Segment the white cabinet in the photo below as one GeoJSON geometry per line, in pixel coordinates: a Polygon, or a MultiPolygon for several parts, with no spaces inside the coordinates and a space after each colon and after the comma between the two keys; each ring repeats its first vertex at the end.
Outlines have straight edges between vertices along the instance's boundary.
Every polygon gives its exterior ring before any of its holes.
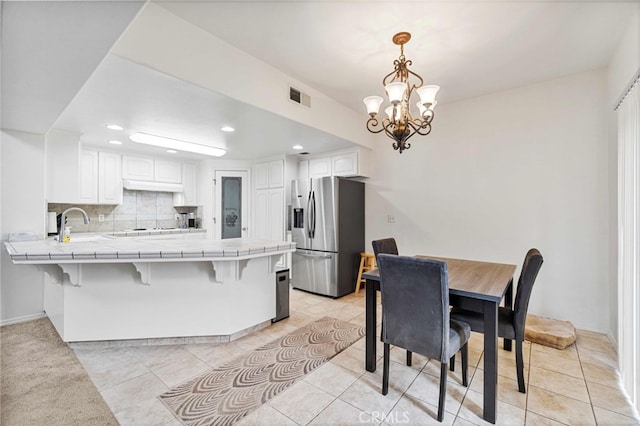
{"type": "Polygon", "coordinates": [[[80,174],[79,202],[86,204],[121,204],[123,200],[123,196],[121,172],[121,155],[112,153],[84,150],[81,153],[80,174]]]}
{"type": "Polygon", "coordinates": [[[55,129],[51,129],[46,136],[46,198],[49,203],[78,203],[79,195],[80,169],[81,153],[79,140],[81,135],[76,133],[55,129]]]}
{"type": "Polygon", "coordinates": [[[174,206],[197,206],[197,167],[195,164],[187,163],[182,163],[182,178],[183,192],[174,193],[174,206]]]}
{"type": "Polygon", "coordinates": [[[358,148],[330,153],[307,160],[301,160],[298,164],[298,179],[317,178],[328,176],[357,177],[366,177],[370,176],[370,150],[363,148],[358,148]]]}
{"type": "Polygon", "coordinates": [[[358,151],[337,155],[332,157],[332,172],[334,176],[358,176],[358,151]]]}
{"type": "Polygon", "coordinates": [[[122,163],[122,178],[125,179],[135,180],[152,181],[154,180],[154,160],[150,158],[126,156],[123,156],[122,163]]]}
{"type": "Polygon", "coordinates": [[[122,204],[123,200],[123,189],[121,163],[121,155],[113,153],[99,152],[98,155],[98,202],[101,204],[122,204]]]}
{"type": "Polygon", "coordinates": [[[182,163],[168,160],[162,160],[144,157],[128,156],[124,155],[122,159],[122,178],[129,180],[152,181],[166,183],[182,183],[182,163]]]}
{"type": "Polygon", "coordinates": [[[255,203],[255,217],[254,238],[259,239],[276,240],[281,241],[285,240],[285,236],[284,213],[285,209],[284,200],[284,188],[274,188],[272,189],[264,189],[256,190],[255,203]]]}
{"type": "Polygon", "coordinates": [[[284,160],[280,159],[278,160],[266,161],[256,163],[254,168],[255,172],[254,223],[254,229],[253,236],[258,239],[263,239],[283,241],[285,238],[285,209],[286,207],[284,199],[285,192],[284,185],[285,180],[284,171],[284,160]]]}
{"type": "Polygon", "coordinates": [[[79,202],[84,203],[98,203],[98,151],[83,151],[81,153],[80,167],[79,194],[79,202]]]}
{"type": "Polygon", "coordinates": [[[256,163],[254,168],[255,178],[255,188],[257,189],[276,188],[284,186],[284,160],[273,160],[275,161],[262,162],[256,163]]]}
{"type": "Polygon", "coordinates": [[[169,183],[182,183],[182,164],[178,162],[162,160],[154,160],[154,181],[158,182],[169,183]]]}
{"type": "Polygon", "coordinates": [[[332,175],[332,157],[323,157],[321,158],[316,158],[309,160],[309,178],[318,178],[332,175]]]}

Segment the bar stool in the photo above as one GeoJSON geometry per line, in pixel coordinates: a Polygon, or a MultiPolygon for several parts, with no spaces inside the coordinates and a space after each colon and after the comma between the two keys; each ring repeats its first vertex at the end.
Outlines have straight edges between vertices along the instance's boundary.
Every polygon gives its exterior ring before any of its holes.
{"type": "Polygon", "coordinates": [[[376,262],[374,253],[361,252],[360,255],[361,256],[358,275],[356,283],[356,288],[355,293],[358,294],[362,283],[365,283],[366,281],[362,276],[363,273],[372,269],[376,268],[376,262]]]}

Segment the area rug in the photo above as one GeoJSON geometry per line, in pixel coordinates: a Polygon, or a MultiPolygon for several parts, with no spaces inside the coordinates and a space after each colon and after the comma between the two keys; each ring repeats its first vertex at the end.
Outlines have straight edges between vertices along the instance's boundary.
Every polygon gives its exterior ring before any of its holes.
{"type": "Polygon", "coordinates": [[[364,335],[364,329],[360,326],[328,317],[324,317],[281,338],[275,340],[247,354],[226,363],[194,379],[188,381],[162,394],[159,398],[185,425],[192,426],[217,425],[232,425],[276,395],[283,391],[348,347],[364,335]]]}
{"type": "Polygon", "coordinates": [[[56,426],[84,425],[117,426],[118,422],[94,385],[73,351],[62,341],[48,318],[39,319],[0,327],[1,351],[1,376],[0,425],[39,425],[56,426]]]}

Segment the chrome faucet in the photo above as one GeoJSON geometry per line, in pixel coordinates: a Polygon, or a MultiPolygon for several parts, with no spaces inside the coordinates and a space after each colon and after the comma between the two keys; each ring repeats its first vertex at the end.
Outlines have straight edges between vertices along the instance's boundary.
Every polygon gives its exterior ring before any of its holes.
{"type": "Polygon", "coordinates": [[[58,234],[58,242],[63,242],[64,238],[64,231],[67,213],[71,211],[77,211],[81,212],[83,216],[84,224],[89,225],[89,218],[86,212],[82,209],[78,207],[72,207],[62,212],[61,217],[60,228],[58,234]]]}

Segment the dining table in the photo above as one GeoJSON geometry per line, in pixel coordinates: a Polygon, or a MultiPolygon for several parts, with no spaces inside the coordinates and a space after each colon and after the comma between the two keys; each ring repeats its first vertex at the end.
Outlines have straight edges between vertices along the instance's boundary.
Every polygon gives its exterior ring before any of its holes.
{"type": "MultiPolygon", "coordinates": [[[[415,257],[437,260],[446,262],[448,271],[449,300],[450,305],[482,313],[484,320],[484,377],[483,400],[483,417],[485,421],[495,424],[497,415],[498,345],[498,308],[504,300],[504,306],[511,308],[513,301],[513,278],[517,265],[480,261],[419,255],[415,257]]],[[[376,369],[376,357],[377,292],[380,288],[380,277],[378,269],[373,269],[362,274],[366,281],[365,358],[365,369],[373,373],[376,369]]],[[[504,345],[505,350],[511,350],[511,340],[505,340],[504,345]]]]}

